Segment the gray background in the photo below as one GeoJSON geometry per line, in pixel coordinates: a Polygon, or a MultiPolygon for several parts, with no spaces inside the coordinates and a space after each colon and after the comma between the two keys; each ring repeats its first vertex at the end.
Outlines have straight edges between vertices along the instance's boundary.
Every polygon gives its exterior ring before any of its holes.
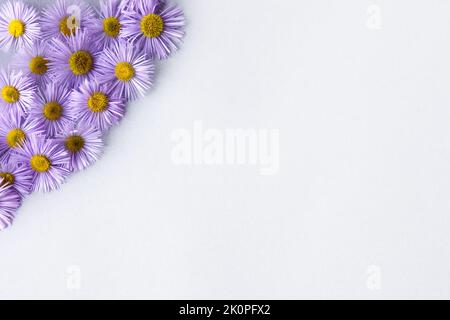
{"type": "Polygon", "coordinates": [[[450,133],[450,2],[445,0],[345,1],[318,0],[282,1],[260,0],[176,0],[183,8],[188,19],[187,36],[181,51],[159,67],[157,85],[148,96],[130,105],[125,120],[108,135],[104,158],[87,171],[72,176],[60,190],[49,194],[35,194],[26,200],[12,229],[0,233],[0,298],[388,298],[450,298],[450,133]],[[197,119],[207,128],[231,128],[280,129],[280,170],[276,175],[262,176],[255,166],[175,166],[171,158],[173,131],[182,128],[191,129],[197,119]]]}

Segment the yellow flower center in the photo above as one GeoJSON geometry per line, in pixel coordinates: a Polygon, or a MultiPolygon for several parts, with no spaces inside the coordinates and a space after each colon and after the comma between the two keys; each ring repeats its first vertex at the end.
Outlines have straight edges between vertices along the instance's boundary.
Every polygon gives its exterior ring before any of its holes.
{"type": "Polygon", "coordinates": [[[50,102],[46,104],[45,104],[43,108],[43,114],[45,118],[51,121],[55,121],[59,119],[62,115],[62,111],[63,109],[61,105],[59,103],[55,102],[50,102]]]}
{"type": "Polygon", "coordinates": [[[6,172],[2,172],[1,171],[0,176],[2,179],[2,180],[0,183],[0,187],[11,185],[13,185],[15,181],[15,178],[13,174],[6,172]]]}
{"type": "Polygon", "coordinates": [[[70,56],[69,61],[69,66],[74,75],[80,76],[78,75],[84,75],[91,71],[93,64],[93,59],[90,53],[86,51],[82,50],[78,51],[77,51],[70,56]]]}
{"type": "Polygon", "coordinates": [[[115,72],[116,77],[120,80],[126,82],[131,80],[135,75],[135,70],[133,66],[130,63],[126,62],[121,62],[116,65],[115,72]]]}
{"type": "Polygon", "coordinates": [[[72,135],[68,137],[67,136],[65,143],[66,149],[73,153],[76,153],[80,151],[84,146],[85,142],[84,138],[78,135],[72,135]]]}
{"type": "Polygon", "coordinates": [[[4,86],[2,89],[1,94],[4,101],[11,104],[15,103],[18,101],[20,97],[20,93],[17,88],[16,88],[12,86],[4,86]]]}
{"type": "Polygon", "coordinates": [[[101,112],[105,110],[108,107],[109,101],[108,97],[103,93],[101,92],[95,92],[97,93],[92,94],[88,100],[88,106],[91,111],[95,113],[101,112]]]}
{"type": "Polygon", "coordinates": [[[62,34],[66,36],[70,36],[75,35],[77,27],[79,27],[79,24],[75,17],[74,18],[73,16],[71,21],[69,21],[69,17],[66,17],[60,20],[59,29],[62,34]]]}
{"type": "Polygon", "coordinates": [[[26,138],[26,135],[24,131],[18,128],[17,128],[9,131],[6,136],[6,141],[9,147],[11,148],[15,148],[22,145],[26,138]]]}
{"type": "Polygon", "coordinates": [[[25,24],[20,20],[16,20],[18,19],[14,20],[13,20],[9,23],[8,30],[10,34],[11,35],[16,38],[18,38],[24,35],[25,31],[25,24]]]}
{"type": "Polygon", "coordinates": [[[109,36],[110,37],[117,37],[119,34],[121,29],[121,25],[119,21],[116,17],[108,17],[103,20],[103,27],[105,34],[109,36]]]}
{"type": "Polygon", "coordinates": [[[33,155],[30,160],[30,165],[33,170],[40,173],[46,172],[50,169],[51,165],[51,163],[49,159],[46,156],[42,155],[33,155]]]}
{"type": "Polygon", "coordinates": [[[156,38],[160,36],[164,30],[164,22],[161,16],[152,13],[152,14],[145,15],[141,21],[141,30],[143,34],[147,37],[152,38],[156,38]]]}
{"type": "Polygon", "coordinates": [[[31,72],[38,75],[42,75],[46,73],[48,70],[48,60],[41,56],[37,56],[33,58],[32,58],[29,63],[29,68],[31,72]]]}

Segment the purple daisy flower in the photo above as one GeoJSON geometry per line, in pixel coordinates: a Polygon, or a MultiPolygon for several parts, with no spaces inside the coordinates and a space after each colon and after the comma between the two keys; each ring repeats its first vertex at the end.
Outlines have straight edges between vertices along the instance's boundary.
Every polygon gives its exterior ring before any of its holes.
{"type": "Polygon", "coordinates": [[[29,119],[35,127],[42,127],[48,137],[53,137],[64,129],[66,125],[74,121],[75,118],[73,108],[70,107],[70,91],[64,86],[51,83],[45,88],[39,89],[35,99],[33,107],[30,110],[29,119]]]}
{"type": "Polygon", "coordinates": [[[63,40],[56,38],[50,42],[50,60],[49,65],[51,73],[56,82],[67,84],[70,87],[77,87],[82,84],[85,80],[92,80],[94,72],[98,66],[98,56],[99,52],[96,44],[92,42],[87,33],[81,31],[72,37],[63,40]]]}
{"type": "Polygon", "coordinates": [[[16,160],[23,163],[23,165],[33,177],[32,179],[33,183],[32,188],[33,191],[41,191],[48,192],[56,189],[63,183],[70,172],[66,167],[69,160],[69,156],[63,147],[54,139],[44,139],[43,137],[31,136],[24,144],[16,156],[16,160]]]}
{"type": "Polygon", "coordinates": [[[93,9],[82,0],[58,0],[53,4],[48,6],[42,11],[41,18],[42,35],[45,40],[49,40],[55,38],[64,39],[64,37],[70,37],[82,30],[93,24],[95,20],[95,14],[93,9]]]}
{"type": "Polygon", "coordinates": [[[20,48],[30,48],[39,37],[40,33],[39,18],[37,11],[32,7],[20,1],[8,1],[1,6],[0,11],[0,46],[6,50],[16,50],[20,48]]]}
{"type": "Polygon", "coordinates": [[[131,44],[121,41],[110,48],[106,48],[103,53],[99,56],[99,67],[96,74],[96,77],[100,84],[108,84],[112,90],[116,91],[117,95],[129,100],[133,100],[140,96],[144,95],[146,91],[152,87],[155,68],[153,62],[149,60],[146,54],[140,53],[138,49],[134,48],[131,44]]]}
{"type": "Polygon", "coordinates": [[[18,164],[13,161],[11,161],[4,164],[0,164],[0,177],[3,178],[3,185],[11,186],[23,197],[31,192],[32,182],[33,175],[25,168],[27,167],[22,164],[18,164]]]}
{"type": "Polygon", "coordinates": [[[111,127],[122,119],[125,113],[125,101],[114,94],[114,89],[106,85],[100,85],[95,81],[86,81],[78,90],[74,90],[71,95],[71,104],[74,113],[78,121],[85,122],[103,132],[111,127]]]}
{"type": "Polygon", "coordinates": [[[3,230],[9,227],[12,223],[15,217],[16,213],[22,202],[22,199],[18,193],[15,189],[9,186],[2,186],[0,189],[0,230],[3,230]]]}
{"type": "Polygon", "coordinates": [[[2,114],[0,117],[0,161],[4,162],[8,162],[12,154],[16,153],[19,148],[20,148],[29,136],[34,135],[40,135],[45,134],[41,125],[34,125],[27,119],[24,116],[7,114],[2,114]]]}
{"type": "Polygon", "coordinates": [[[84,169],[99,159],[101,155],[103,146],[102,133],[94,127],[82,123],[81,125],[77,126],[74,125],[68,126],[66,131],[61,136],[56,139],[61,146],[66,150],[70,157],[68,164],[68,168],[72,171],[78,171],[84,169]]]}
{"type": "Polygon", "coordinates": [[[123,28],[123,36],[139,48],[144,50],[149,56],[159,59],[165,59],[169,57],[171,53],[177,50],[184,35],[185,18],[181,9],[175,5],[168,5],[165,1],[157,0],[135,0],[133,5],[124,11],[123,28]]]}
{"type": "Polygon", "coordinates": [[[21,70],[26,75],[32,78],[37,85],[46,85],[51,81],[48,63],[49,63],[49,55],[48,48],[46,44],[41,42],[37,42],[30,48],[25,48],[20,51],[16,59],[12,62],[14,66],[21,70]]]}
{"type": "Polygon", "coordinates": [[[3,69],[0,72],[0,112],[4,113],[6,112],[17,115],[22,115],[26,114],[31,105],[35,88],[32,79],[21,72],[17,72],[3,69]]]}
{"type": "Polygon", "coordinates": [[[94,40],[93,41],[101,44],[103,48],[108,47],[112,44],[116,43],[120,37],[122,26],[122,12],[127,2],[119,0],[100,0],[100,8],[98,11],[98,18],[92,28],[91,35],[94,40]]]}

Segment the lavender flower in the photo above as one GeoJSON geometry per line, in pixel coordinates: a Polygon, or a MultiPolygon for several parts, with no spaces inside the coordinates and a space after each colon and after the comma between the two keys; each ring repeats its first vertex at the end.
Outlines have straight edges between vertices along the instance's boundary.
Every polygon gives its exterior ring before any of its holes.
{"type": "Polygon", "coordinates": [[[49,69],[49,57],[48,48],[46,44],[41,42],[37,42],[30,48],[25,48],[20,51],[16,59],[13,60],[13,65],[22,71],[26,75],[32,78],[37,85],[46,85],[51,81],[49,69]]]}
{"type": "Polygon", "coordinates": [[[102,132],[108,129],[122,119],[125,113],[125,100],[115,95],[113,88],[106,85],[100,85],[95,81],[86,81],[79,89],[72,92],[71,99],[71,104],[75,115],[78,121],[85,122],[89,125],[98,129],[102,132]]]}
{"type": "Polygon", "coordinates": [[[6,163],[0,164],[0,177],[3,178],[3,183],[0,185],[11,186],[23,197],[31,192],[32,180],[33,176],[22,163],[17,164],[14,160],[6,163]]]}
{"type": "Polygon", "coordinates": [[[123,36],[140,49],[145,51],[150,57],[160,59],[165,59],[169,57],[172,52],[176,51],[184,35],[185,18],[182,11],[178,6],[172,5],[168,5],[165,1],[157,0],[134,0],[133,4],[128,9],[124,11],[123,28],[123,36]]]}
{"type": "Polygon", "coordinates": [[[0,46],[8,51],[11,50],[15,51],[20,48],[30,48],[39,37],[40,31],[38,13],[34,8],[19,1],[8,1],[2,5],[0,9],[0,46]]]}
{"type": "Polygon", "coordinates": [[[102,153],[103,143],[101,136],[101,132],[95,128],[84,124],[77,126],[68,126],[66,130],[57,140],[60,145],[66,150],[70,157],[70,159],[67,165],[71,171],[78,171],[84,169],[99,159],[102,153]]]}
{"type": "Polygon", "coordinates": [[[33,94],[35,90],[35,87],[31,78],[25,75],[21,72],[17,72],[3,69],[0,72],[0,113],[10,113],[16,115],[22,115],[26,114],[33,100],[33,94]]]}
{"type": "Polygon", "coordinates": [[[66,167],[69,161],[69,155],[59,143],[53,139],[44,139],[41,137],[31,136],[25,143],[16,157],[17,161],[22,162],[26,169],[32,176],[33,183],[32,188],[33,191],[41,191],[48,192],[56,189],[63,183],[70,172],[66,167]]]}
{"type": "Polygon", "coordinates": [[[117,43],[121,33],[122,27],[122,12],[125,5],[128,1],[114,0],[100,0],[100,8],[98,11],[98,18],[92,28],[91,34],[94,42],[100,43],[103,48],[108,47],[112,44],[117,43]]]}
{"type": "Polygon", "coordinates": [[[82,84],[85,80],[92,80],[94,71],[98,66],[97,58],[99,54],[97,44],[92,42],[87,33],[81,31],[69,38],[61,39],[55,38],[49,43],[50,49],[50,61],[49,66],[56,82],[65,83],[70,87],[77,87],[82,84]]]}
{"type": "Polygon", "coordinates": [[[101,0],[97,12],[82,0],[56,0],[44,9],[40,17],[36,9],[18,0],[6,0],[0,7],[0,49],[21,51],[12,61],[14,69],[0,69],[0,230],[10,226],[24,197],[35,190],[47,192],[57,189],[72,172],[85,169],[101,157],[103,146],[102,134],[125,117],[126,102],[142,96],[153,86],[155,72],[155,60],[165,59],[178,49],[184,35],[185,19],[181,9],[165,0],[101,0]]]}
{"type": "Polygon", "coordinates": [[[9,227],[12,223],[15,217],[16,213],[22,202],[22,199],[16,190],[10,186],[2,186],[0,189],[0,230],[3,230],[9,227]]]}
{"type": "Polygon", "coordinates": [[[29,114],[29,120],[37,127],[42,127],[48,137],[52,137],[61,132],[65,126],[72,122],[75,118],[73,108],[70,107],[70,91],[65,86],[52,83],[45,88],[42,88],[38,90],[35,100],[29,114]]]}
{"type": "Polygon", "coordinates": [[[148,59],[147,55],[141,53],[131,45],[122,41],[105,50],[99,57],[99,66],[96,73],[96,77],[100,84],[108,84],[112,90],[115,90],[117,95],[130,100],[134,100],[139,96],[143,96],[147,90],[151,88],[154,76],[155,67],[152,61],[148,59]]]}
{"type": "Polygon", "coordinates": [[[14,154],[23,144],[28,137],[32,135],[42,135],[44,132],[42,125],[37,125],[30,123],[29,119],[19,115],[4,114],[0,116],[0,161],[4,162],[8,162],[12,154],[14,154]]]}
{"type": "Polygon", "coordinates": [[[64,39],[64,37],[70,37],[85,29],[93,24],[95,20],[95,15],[94,10],[83,1],[81,0],[58,0],[53,4],[48,6],[42,11],[41,18],[42,35],[45,40],[50,40],[54,38],[64,39]]]}

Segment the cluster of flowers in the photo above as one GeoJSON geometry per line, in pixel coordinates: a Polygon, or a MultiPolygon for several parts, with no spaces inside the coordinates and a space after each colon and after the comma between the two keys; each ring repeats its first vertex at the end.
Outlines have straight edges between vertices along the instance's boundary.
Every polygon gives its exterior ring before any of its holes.
{"type": "Polygon", "coordinates": [[[154,61],[168,58],[178,47],[183,37],[185,20],[181,9],[165,0],[101,0],[97,9],[79,0],[58,0],[40,11],[20,1],[9,0],[0,7],[0,49],[19,53],[13,59],[12,66],[0,70],[0,230],[10,226],[24,197],[34,191],[50,191],[59,187],[70,173],[84,169],[99,158],[103,146],[102,135],[123,118],[127,103],[145,94],[152,86],[154,75],[154,61]]]}

